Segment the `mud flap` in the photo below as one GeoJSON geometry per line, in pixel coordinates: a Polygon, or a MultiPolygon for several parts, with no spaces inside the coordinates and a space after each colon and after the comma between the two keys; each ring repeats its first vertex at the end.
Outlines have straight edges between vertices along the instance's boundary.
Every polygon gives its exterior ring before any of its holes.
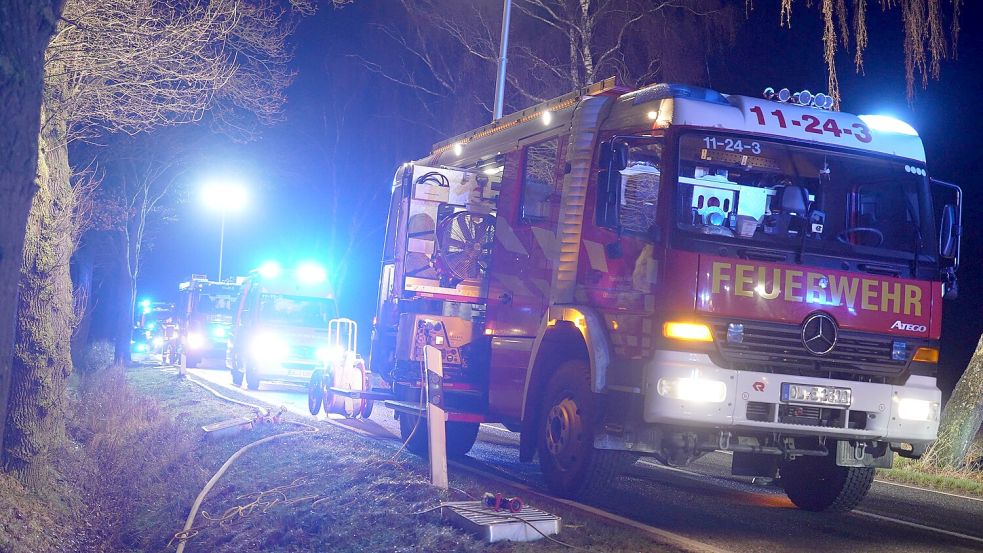
{"type": "Polygon", "coordinates": [[[836,453],[836,465],[843,467],[860,467],[891,468],[893,463],[893,457],[882,442],[873,447],[867,442],[842,440],[837,442],[836,453]],[[880,455],[875,457],[875,453],[880,455]]]}

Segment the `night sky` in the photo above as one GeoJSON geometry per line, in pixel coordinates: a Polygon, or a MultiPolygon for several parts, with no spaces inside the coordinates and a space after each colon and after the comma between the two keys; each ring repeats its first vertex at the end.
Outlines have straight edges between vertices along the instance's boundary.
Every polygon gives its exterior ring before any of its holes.
{"type": "MultiPolygon", "coordinates": [[[[258,141],[239,145],[202,127],[187,132],[199,133],[201,166],[190,169],[184,186],[190,191],[211,174],[235,173],[250,186],[252,198],[246,212],[229,216],[226,226],[225,275],[242,274],[267,259],[319,259],[331,271],[343,263],[348,265],[348,280],[339,293],[342,310],[363,324],[361,349],[366,349],[385,221],[385,198],[397,164],[426,154],[433,142],[447,137],[412,122],[412,105],[404,88],[367,71],[352,55],[379,45],[379,33],[367,24],[385,14],[395,2],[362,0],[342,10],[324,9],[304,22],[295,38],[297,79],[289,90],[283,123],[265,130],[258,141]],[[354,217],[363,222],[356,250],[345,260],[331,248],[332,229],[350,226],[354,217]],[[332,216],[330,186],[343,191],[341,209],[332,216]]],[[[932,82],[909,104],[905,96],[901,23],[898,11],[885,15],[871,2],[870,44],[863,77],[853,72],[852,53],[840,52],[840,77],[844,112],[892,114],[912,124],[924,139],[931,176],[961,185],[964,191],[964,231],[959,300],[947,303],[944,331],[942,388],[949,387],[966,363],[983,328],[979,315],[983,306],[982,243],[976,230],[983,195],[977,181],[983,173],[978,146],[983,143],[983,106],[980,63],[983,38],[972,27],[983,15],[980,2],[965,2],[958,60],[943,63],[941,80],[932,82]]],[[[707,64],[711,86],[721,92],[758,95],[765,86],[824,92],[827,82],[820,41],[822,25],[818,11],[797,3],[791,30],[778,28],[778,1],[758,1],[749,19],[741,21],[735,43],[724,46],[722,55],[707,64]]],[[[216,216],[191,200],[179,208],[178,220],[167,228],[147,258],[139,285],[140,297],[176,299],[177,283],[193,272],[216,275],[220,224],[216,216]]]]}

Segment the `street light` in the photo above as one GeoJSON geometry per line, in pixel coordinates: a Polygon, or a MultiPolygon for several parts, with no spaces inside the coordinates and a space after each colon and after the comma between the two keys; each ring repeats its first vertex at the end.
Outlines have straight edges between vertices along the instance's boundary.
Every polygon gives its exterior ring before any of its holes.
{"type": "Polygon", "coordinates": [[[245,206],[247,198],[245,188],[236,182],[220,181],[206,184],[202,190],[202,201],[208,208],[218,210],[221,218],[220,243],[218,269],[218,280],[222,281],[222,268],[223,260],[225,219],[228,212],[235,212],[240,210],[245,206]]]}

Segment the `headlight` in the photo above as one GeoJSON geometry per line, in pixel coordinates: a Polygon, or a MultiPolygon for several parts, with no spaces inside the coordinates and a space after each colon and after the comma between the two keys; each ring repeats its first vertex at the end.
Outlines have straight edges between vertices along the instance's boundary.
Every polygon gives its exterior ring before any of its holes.
{"type": "Polygon", "coordinates": [[[216,338],[226,338],[227,334],[226,328],[222,326],[213,326],[211,332],[212,336],[216,338]]]}
{"type": "Polygon", "coordinates": [[[163,338],[158,336],[153,339],[153,343],[155,347],[162,347],[164,343],[164,339],[163,338]]]}
{"type": "Polygon", "coordinates": [[[251,350],[254,356],[260,361],[273,362],[278,362],[287,357],[289,353],[289,347],[286,342],[276,335],[270,334],[264,334],[256,337],[251,344],[251,350]]]}
{"type": "Polygon", "coordinates": [[[663,333],[665,337],[679,340],[703,342],[712,342],[713,340],[710,328],[706,324],[671,321],[665,323],[663,329],[663,333]]]}
{"type": "Polygon", "coordinates": [[[203,344],[204,340],[200,333],[189,333],[186,338],[188,348],[192,349],[196,349],[200,348],[203,344]]]}
{"type": "Polygon", "coordinates": [[[686,378],[660,379],[657,386],[658,395],[678,400],[702,403],[720,403],[726,399],[727,389],[725,382],[696,377],[686,378]]]}
{"type": "Polygon", "coordinates": [[[897,415],[900,419],[912,421],[919,421],[923,422],[938,419],[938,403],[929,401],[910,398],[901,398],[897,405],[897,415]]]}

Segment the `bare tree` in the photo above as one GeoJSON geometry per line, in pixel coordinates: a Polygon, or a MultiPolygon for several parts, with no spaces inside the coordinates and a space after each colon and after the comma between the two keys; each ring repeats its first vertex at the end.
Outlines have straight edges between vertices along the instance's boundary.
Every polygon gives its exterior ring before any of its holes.
{"type": "MultiPolygon", "coordinates": [[[[706,83],[705,57],[716,48],[725,46],[734,38],[735,8],[717,0],[514,0],[510,38],[507,104],[514,110],[617,74],[629,86],[660,79],[706,83]]],[[[501,25],[501,1],[458,2],[451,0],[399,0],[406,15],[374,27],[389,41],[382,55],[360,57],[367,68],[415,92],[434,125],[448,124],[459,130],[486,121],[491,112],[492,94],[501,25]]]]}
{"type": "Polygon", "coordinates": [[[59,445],[63,432],[63,403],[65,382],[72,369],[69,347],[73,315],[69,262],[73,247],[75,199],[70,182],[68,144],[74,139],[95,137],[104,132],[138,133],[162,125],[199,121],[211,112],[210,122],[228,131],[249,134],[262,125],[276,120],[292,75],[288,67],[290,56],[287,41],[300,15],[310,12],[311,5],[301,0],[285,6],[275,0],[69,0],[44,59],[44,88],[37,181],[38,191],[28,219],[18,304],[17,339],[4,447],[9,470],[29,487],[35,489],[42,485],[47,458],[59,445]]]}
{"type": "MultiPolygon", "coordinates": [[[[922,88],[926,88],[930,79],[939,79],[942,60],[957,56],[960,30],[960,14],[963,0],[949,0],[951,15],[947,31],[944,23],[943,0],[877,0],[881,11],[900,10],[904,34],[902,46],[908,95],[909,100],[914,99],[916,83],[920,82],[922,88]]],[[[821,14],[824,28],[822,40],[827,71],[829,92],[839,105],[840,94],[836,60],[836,55],[839,48],[849,51],[852,45],[855,69],[859,74],[864,72],[864,53],[869,43],[868,22],[870,15],[870,5],[875,0],[852,0],[852,11],[846,0],[817,0],[807,2],[807,6],[814,4],[821,14]]],[[[793,7],[793,0],[780,0],[780,25],[791,27],[793,7]]],[[[753,0],[747,0],[748,11],[753,10],[753,0]]]]}
{"type": "Polygon", "coordinates": [[[943,469],[961,469],[970,461],[967,457],[983,422],[983,337],[981,337],[977,347],[964,372],[958,382],[942,413],[940,424],[939,438],[928,451],[923,459],[924,463],[932,467],[943,469]]]}
{"type": "Polygon", "coordinates": [[[118,138],[104,151],[106,160],[101,166],[107,177],[97,196],[98,230],[108,231],[113,247],[116,268],[117,296],[117,319],[115,327],[115,362],[130,364],[130,344],[136,299],[136,287],[146,252],[154,246],[156,236],[163,226],[174,219],[176,207],[185,196],[178,191],[180,179],[186,169],[189,151],[193,146],[185,141],[186,136],[157,131],[153,134],[118,138]]]}
{"type": "MultiPolygon", "coordinates": [[[[40,120],[44,69],[43,54],[55,29],[56,23],[63,6],[63,0],[6,0],[0,3],[0,121],[4,122],[4,131],[0,135],[0,186],[0,205],[4,206],[4,215],[0,219],[0,446],[5,441],[4,423],[7,413],[7,402],[12,380],[12,358],[15,335],[12,323],[17,312],[18,282],[24,245],[25,230],[32,200],[37,189],[34,180],[37,168],[40,120]]],[[[4,464],[3,448],[0,447],[0,467],[4,464]]]]}

